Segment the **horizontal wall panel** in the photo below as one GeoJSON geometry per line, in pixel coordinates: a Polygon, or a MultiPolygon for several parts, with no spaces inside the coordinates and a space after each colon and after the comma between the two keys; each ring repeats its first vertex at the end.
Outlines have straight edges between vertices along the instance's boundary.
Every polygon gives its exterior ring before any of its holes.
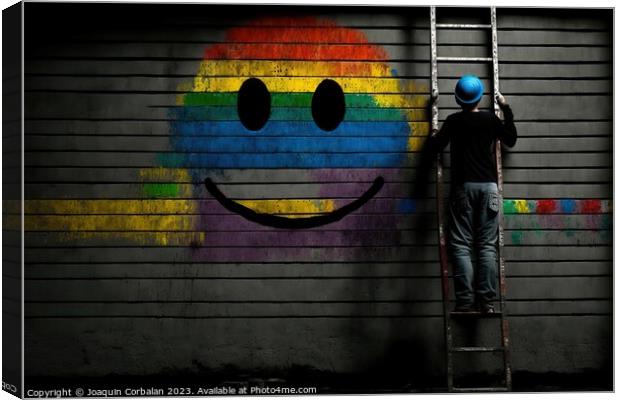
{"type": "MultiPolygon", "coordinates": [[[[254,318],[258,316],[285,317],[297,315],[301,317],[357,317],[361,315],[380,318],[391,317],[439,317],[443,315],[443,307],[441,301],[410,303],[405,311],[400,303],[371,303],[367,304],[353,303],[305,303],[301,304],[291,303],[243,303],[227,304],[226,309],[217,303],[132,303],[64,303],[60,302],[48,303],[30,303],[25,305],[25,318],[33,318],[69,317],[76,318],[87,316],[95,318],[107,317],[168,318],[223,318],[227,317],[238,318],[243,317],[254,318]]],[[[611,300],[589,300],[587,301],[509,301],[507,305],[511,316],[532,315],[568,315],[579,314],[610,315],[612,310],[611,300]]]]}
{"type": "MultiPolygon", "coordinates": [[[[51,167],[68,166],[99,166],[150,167],[155,164],[157,157],[156,153],[134,152],[112,153],[94,152],[88,153],[56,152],[47,152],[45,158],[38,157],[36,153],[28,152],[25,156],[25,166],[47,166],[51,167]]],[[[512,154],[504,159],[503,166],[513,168],[517,167],[521,168],[528,167],[532,168],[543,167],[569,168],[582,167],[612,167],[612,154],[584,153],[576,153],[567,158],[565,154],[557,153],[524,154],[512,154]]],[[[414,156],[408,158],[414,166],[420,160],[414,156]]],[[[290,167],[290,165],[282,164],[278,167],[290,167]]],[[[347,162],[343,161],[341,165],[346,166],[347,162]]],[[[446,163],[449,167],[449,156],[446,163]]],[[[182,164],[175,167],[183,167],[182,164]]],[[[261,168],[265,167],[264,162],[261,168]]]]}
{"type": "MultiPolygon", "coordinates": [[[[199,72],[199,66],[195,60],[162,60],[157,62],[133,60],[30,60],[25,65],[26,78],[42,74],[54,74],[87,75],[95,77],[112,75],[131,76],[168,76],[180,78],[191,78],[199,72]]],[[[612,78],[612,63],[584,63],[572,64],[568,63],[506,64],[500,60],[500,71],[502,80],[507,78],[512,79],[520,78],[525,79],[542,78],[553,79],[577,79],[612,78]]],[[[473,73],[488,79],[492,76],[492,71],[486,63],[461,63],[457,64],[439,63],[438,68],[439,78],[457,78],[466,73],[473,73]]],[[[429,63],[425,61],[410,61],[406,62],[390,62],[391,67],[397,71],[399,76],[415,77],[430,80],[430,70],[429,63]]],[[[287,63],[294,65],[304,64],[304,62],[291,60],[287,63]]],[[[346,62],[351,65],[356,62],[346,62]]]]}
{"type": "MultiPolygon", "coordinates": [[[[222,210],[218,200],[208,198],[191,200],[174,198],[156,198],[143,200],[129,199],[48,199],[38,200],[30,199],[25,202],[24,212],[26,216],[47,215],[196,215],[221,214],[222,210]]],[[[603,199],[513,199],[503,198],[503,210],[505,215],[572,215],[611,214],[613,206],[613,200],[603,199]]],[[[369,198],[362,208],[363,214],[421,214],[434,213],[436,209],[435,196],[414,198],[369,198]]],[[[338,200],[328,204],[315,203],[315,208],[296,208],[295,201],[301,206],[305,200],[301,199],[272,199],[256,199],[254,206],[260,207],[261,200],[268,209],[262,209],[265,213],[299,215],[327,212],[342,205],[338,200]]],[[[7,216],[18,217],[21,204],[13,202],[6,202],[4,208],[7,216]]]]}
{"type": "MultiPolygon", "coordinates": [[[[56,91],[81,93],[88,92],[102,92],[111,93],[132,91],[138,93],[150,92],[154,95],[164,92],[184,93],[183,77],[173,76],[154,76],[150,77],[128,76],[93,77],[86,75],[58,74],[51,77],[47,74],[32,75],[26,79],[26,86],[29,93],[56,91]]],[[[542,79],[502,79],[502,91],[503,95],[530,94],[548,95],[557,94],[588,94],[611,93],[612,88],[611,80],[602,78],[594,79],[542,79]]],[[[231,70],[230,74],[250,77],[277,76],[275,71],[259,68],[255,70],[251,68],[241,70],[239,74],[231,70]]],[[[452,92],[458,79],[439,79],[438,84],[440,93],[452,92]]],[[[290,71],[284,70],[279,76],[301,77],[307,71],[290,71]]],[[[425,80],[418,78],[416,82],[420,93],[428,94],[425,80]]],[[[231,95],[229,99],[213,105],[229,105],[236,100],[236,96],[231,95]]],[[[333,76],[327,72],[319,71],[312,76],[319,76],[327,78],[333,76]]],[[[490,88],[491,84],[489,79],[482,79],[485,88],[490,88]]],[[[407,88],[408,82],[401,79],[400,84],[407,88]]],[[[346,106],[355,107],[355,103],[351,102],[346,106]]],[[[299,104],[291,103],[291,107],[299,104]]]]}
{"type": "MultiPolygon", "coordinates": [[[[334,134],[320,136],[300,133],[300,137],[287,137],[276,140],[269,136],[263,136],[259,133],[247,132],[229,138],[210,135],[185,137],[176,141],[194,151],[218,154],[232,152],[239,154],[248,153],[267,153],[332,152],[336,153],[375,152],[394,152],[402,142],[401,136],[391,135],[381,137],[381,131],[371,139],[356,138],[354,142],[350,139],[334,134]]],[[[26,151],[43,151],[47,150],[66,151],[153,151],[168,152],[172,147],[169,138],[163,137],[151,138],[146,144],[143,138],[119,137],[112,139],[106,137],[74,136],[37,136],[31,135],[25,147],[26,151]]],[[[569,141],[564,138],[518,138],[517,145],[509,151],[513,152],[568,152],[572,151],[589,152],[598,151],[607,152],[612,150],[612,137],[574,138],[569,141]]]]}
{"type": "MultiPolygon", "coordinates": [[[[152,136],[170,136],[170,127],[168,121],[92,121],[70,120],[59,121],[51,120],[37,121],[28,119],[25,123],[25,134],[53,134],[60,135],[71,134],[104,135],[152,136]]],[[[517,128],[519,137],[534,136],[558,136],[562,137],[571,136],[612,136],[612,121],[547,121],[525,122],[516,120],[515,124],[517,128]]],[[[421,122],[418,126],[425,128],[419,132],[428,135],[428,122],[424,126],[421,122]]],[[[297,132],[292,130],[289,134],[293,135],[297,132]]]]}
{"type": "MultiPolygon", "coordinates": [[[[191,27],[179,26],[172,30],[163,31],[147,30],[138,33],[133,29],[127,29],[123,27],[103,33],[85,35],[77,32],[63,44],[67,45],[83,42],[106,42],[175,43],[198,42],[206,46],[218,43],[227,43],[226,30],[220,26],[191,27]]],[[[529,45],[602,46],[611,44],[611,37],[607,31],[570,31],[558,29],[534,30],[512,30],[508,27],[499,26],[498,40],[501,45],[529,45]]],[[[429,28],[426,21],[420,18],[418,23],[409,27],[376,27],[362,28],[368,42],[378,44],[430,44],[429,28]]],[[[301,27],[294,29],[270,26],[254,26],[255,36],[246,38],[247,42],[267,42],[278,43],[291,39],[290,34],[296,34],[299,40],[311,43],[317,41],[318,37],[324,36],[334,31],[332,27],[301,27]]],[[[489,29],[441,29],[437,31],[438,43],[445,44],[479,44],[490,40],[489,29]]],[[[344,35],[337,43],[354,43],[344,35]]]]}
{"type": "MultiPolygon", "coordinates": [[[[504,63],[501,58],[499,61],[499,69],[502,79],[507,78],[515,79],[520,78],[524,79],[541,78],[573,79],[578,78],[582,79],[589,78],[612,77],[612,67],[610,63],[555,63],[550,61],[545,63],[534,63],[530,64],[522,63],[504,63]]],[[[468,73],[474,74],[485,77],[492,77],[492,71],[487,63],[439,63],[438,68],[438,76],[441,78],[451,77],[456,78],[468,73]]]]}
{"type": "MultiPolygon", "coordinates": [[[[131,231],[182,232],[225,231],[261,231],[273,229],[248,221],[236,214],[210,214],[200,218],[190,215],[138,215],[121,217],[113,215],[34,216],[26,218],[26,231],[69,231],[73,232],[88,231],[131,231]]],[[[505,215],[504,223],[505,229],[526,230],[607,230],[612,228],[612,216],[608,214],[588,215],[517,215],[505,215]]],[[[365,230],[416,229],[423,227],[427,229],[436,228],[435,220],[428,215],[406,215],[357,214],[353,213],[343,220],[330,224],[329,229],[338,230],[356,229],[361,231],[365,230]]],[[[304,236],[304,230],[292,231],[289,240],[294,241],[294,236],[304,236]]],[[[18,223],[10,215],[7,219],[8,224],[18,223]]]]}
{"type": "MultiPolygon", "coordinates": [[[[351,281],[327,280],[321,279],[298,282],[294,280],[279,280],[263,281],[251,279],[247,280],[221,280],[217,281],[188,279],[167,281],[161,280],[112,280],[90,281],[83,280],[65,281],[26,281],[25,288],[29,301],[146,301],[164,302],[169,301],[243,301],[286,302],[309,301],[404,301],[441,300],[440,279],[379,279],[375,278],[351,281]]],[[[587,277],[521,278],[513,277],[509,283],[508,299],[520,300],[533,299],[594,299],[609,300],[612,292],[609,279],[602,277],[587,277]]]]}
{"type": "MultiPolygon", "coordinates": [[[[51,76],[46,75],[32,75],[26,78],[25,83],[27,92],[66,91],[73,91],[78,93],[89,92],[152,92],[155,96],[159,92],[185,92],[183,77],[169,76],[154,76],[150,77],[130,76],[112,76],[106,77],[73,75],[67,74],[51,76]]],[[[539,94],[544,95],[565,93],[576,94],[611,93],[612,89],[611,81],[607,79],[580,79],[563,80],[553,79],[502,79],[502,92],[507,95],[512,94],[539,94]]],[[[315,72],[303,69],[279,69],[278,62],[274,61],[264,65],[268,62],[255,62],[256,65],[224,71],[215,71],[219,75],[213,75],[213,80],[232,76],[245,77],[275,77],[280,76],[293,77],[310,83],[314,77],[332,77],[334,72],[319,70],[315,72]]],[[[414,81],[400,79],[399,83],[404,88],[412,87],[420,93],[428,94],[428,81],[421,79],[414,81]]],[[[389,83],[389,77],[372,77],[371,73],[367,73],[362,76],[366,78],[369,90],[373,90],[380,84],[389,83]]],[[[453,92],[457,79],[439,79],[438,84],[440,93],[453,92]]],[[[212,103],[212,105],[229,105],[237,98],[232,95],[228,102],[212,103]]],[[[483,78],[482,82],[487,89],[491,87],[491,80],[483,78]]],[[[341,77],[347,78],[346,69],[341,77]]],[[[355,107],[355,103],[351,102],[347,106],[355,107]]],[[[343,62],[342,67],[346,68],[349,64],[343,62]]],[[[298,105],[291,102],[291,106],[298,105]]],[[[376,64],[379,69],[381,64],[376,64]]]]}
{"type": "Polygon", "coordinates": [[[568,31],[592,30],[597,31],[610,30],[612,21],[610,15],[601,13],[604,10],[584,9],[555,9],[551,12],[533,8],[528,10],[524,9],[517,10],[498,8],[498,26],[504,29],[515,28],[520,30],[527,29],[543,29],[547,30],[560,29],[568,31]]]}
{"type": "MultiPolygon", "coordinates": [[[[187,183],[192,181],[191,176],[201,173],[199,169],[191,169],[189,174],[176,173],[176,169],[152,168],[116,168],[112,167],[92,168],[81,168],[69,167],[65,168],[31,167],[25,170],[26,180],[32,183],[45,181],[58,183],[71,182],[105,183],[124,182],[144,183],[164,181],[171,183],[187,183]]],[[[611,168],[578,168],[556,169],[551,168],[535,169],[516,168],[510,169],[504,168],[504,182],[545,182],[549,183],[558,182],[576,183],[580,182],[602,182],[611,180],[613,172],[611,168]]],[[[308,182],[315,180],[313,172],[294,169],[234,169],[215,174],[219,179],[231,183],[241,182],[268,183],[308,182]]],[[[332,173],[328,170],[318,169],[315,174],[322,176],[324,181],[353,182],[371,182],[376,176],[382,176],[386,182],[412,182],[419,174],[419,169],[414,168],[404,169],[389,169],[353,168],[338,174],[332,173]]],[[[444,172],[444,182],[450,182],[450,169],[446,168],[444,172]]],[[[436,178],[433,174],[429,174],[429,181],[434,182],[436,178]]],[[[211,175],[205,172],[205,176],[211,175]]]]}
{"type": "MultiPolygon", "coordinates": [[[[268,188],[271,198],[357,198],[370,188],[371,184],[335,183],[274,184],[264,185],[246,185],[242,184],[228,185],[222,182],[215,182],[220,190],[228,197],[236,199],[259,199],[264,197],[263,193],[268,188]]],[[[143,187],[129,183],[105,184],[84,184],[58,183],[56,184],[27,184],[25,188],[26,196],[33,199],[54,198],[135,198],[148,197],[149,191],[143,187]]],[[[519,197],[528,198],[609,198],[612,194],[612,185],[608,183],[566,184],[554,184],[536,185],[511,183],[505,186],[503,195],[509,198],[519,197]]],[[[411,185],[386,183],[375,198],[407,197],[412,191],[411,185]]],[[[206,198],[211,196],[203,184],[177,184],[174,193],[191,193],[197,198],[206,198]]],[[[428,185],[427,190],[432,193],[435,189],[433,185],[428,185]]],[[[161,196],[170,197],[163,192],[161,196]]]]}
{"type": "MultiPolygon", "coordinates": [[[[57,46],[51,45],[39,51],[36,58],[64,59],[104,59],[108,58],[153,59],[194,59],[198,62],[207,47],[202,44],[171,43],[120,43],[108,44],[92,43],[86,44],[74,43],[69,46],[63,45],[57,46]]],[[[369,60],[360,49],[368,44],[338,44],[339,52],[332,55],[333,45],[328,44],[294,43],[268,43],[230,43],[229,51],[235,59],[275,59],[265,54],[274,50],[287,54],[286,58],[294,60],[369,60]],[[312,56],[305,56],[295,50],[306,46],[308,52],[312,52],[312,56]]],[[[499,55],[503,62],[548,62],[592,62],[611,61],[609,49],[604,47],[583,47],[579,48],[565,47],[529,46],[525,48],[503,44],[499,49],[499,55]]],[[[388,44],[380,46],[387,55],[387,61],[412,60],[429,60],[430,56],[427,45],[400,45],[388,44]]],[[[489,57],[489,52],[487,46],[464,46],[438,45],[438,56],[447,55],[462,56],[489,57]]]]}
{"type": "MultiPolygon", "coordinates": [[[[372,263],[361,262],[327,263],[323,262],[315,263],[310,262],[294,263],[227,263],[179,262],[174,264],[141,262],[135,263],[25,263],[25,269],[30,280],[41,279],[87,279],[110,278],[118,279],[125,278],[139,279],[143,278],[174,279],[191,277],[209,279],[280,279],[287,278],[300,280],[317,278],[352,279],[383,277],[397,279],[401,277],[440,277],[439,263],[433,262],[416,261],[412,262],[391,263],[381,262],[372,263]]],[[[613,263],[609,261],[514,261],[509,264],[507,270],[507,277],[530,276],[608,276],[612,273],[613,263]]],[[[36,238],[35,234],[28,232],[28,238],[36,238]]],[[[436,230],[430,232],[436,236],[436,230]]]]}
{"type": "MultiPolygon", "coordinates": [[[[357,246],[369,246],[386,245],[398,246],[429,245],[437,246],[437,236],[430,234],[424,237],[415,231],[369,231],[357,232],[353,230],[341,231],[317,231],[304,235],[303,239],[292,243],[286,239],[291,233],[286,231],[266,232],[258,235],[254,232],[236,232],[234,242],[230,237],[230,232],[206,232],[201,235],[193,232],[128,232],[124,231],[71,233],[45,232],[26,232],[26,248],[33,249],[44,247],[66,247],[70,248],[89,247],[99,247],[104,248],[140,246],[145,247],[161,247],[164,237],[168,246],[191,247],[198,239],[203,246],[268,246],[275,242],[289,247],[306,246],[350,246],[352,242],[357,246]]],[[[504,243],[508,245],[525,246],[531,245],[542,246],[592,246],[612,244],[612,230],[582,230],[578,231],[546,230],[524,231],[515,229],[505,231],[504,243]]]]}
{"type": "MultiPolygon", "coordinates": [[[[25,263],[48,262],[72,262],[83,263],[93,261],[110,263],[121,262],[172,262],[188,260],[193,258],[215,262],[299,262],[306,261],[345,262],[349,260],[372,262],[398,262],[418,260],[422,261],[438,261],[436,246],[404,246],[396,248],[392,246],[362,247],[301,247],[297,248],[269,247],[219,247],[211,246],[192,251],[184,248],[151,248],[147,253],[140,247],[130,247],[104,251],[98,251],[80,248],[76,249],[40,249],[35,254],[25,254],[25,263]]],[[[610,260],[612,256],[612,247],[599,246],[567,247],[531,247],[526,249],[521,246],[505,247],[504,254],[507,261],[572,260],[610,260]]]]}
{"type": "MultiPolygon", "coordinates": [[[[111,95],[101,94],[79,94],[80,102],[75,104],[76,95],[63,93],[48,94],[32,93],[24,98],[27,106],[26,119],[73,119],[77,120],[94,119],[130,120],[134,119],[147,120],[176,120],[169,112],[173,105],[169,102],[161,104],[151,97],[149,104],[138,96],[118,94],[111,95]],[[53,99],[52,103],[45,103],[53,99]]],[[[516,120],[564,120],[576,119],[572,109],[577,107],[582,111],[577,119],[598,120],[607,120],[611,112],[611,96],[591,95],[577,97],[565,95],[552,95],[550,96],[524,96],[514,97],[510,103],[514,111],[516,120]]],[[[424,109],[419,109],[410,113],[395,114],[388,109],[380,113],[364,113],[355,109],[349,109],[345,121],[426,121],[424,109]]],[[[288,110],[284,108],[276,108],[269,120],[277,121],[312,121],[311,109],[288,110]]],[[[188,118],[195,121],[208,120],[212,117],[216,120],[238,120],[238,115],[231,109],[229,114],[223,114],[211,108],[212,112],[204,115],[198,114],[188,114],[188,118]]],[[[453,95],[442,95],[439,100],[443,107],[439,118],[443,119],[457,110],[453,95]]],[[[205,107],[205,112],[209,112],[209,108],[205,107]]]]}

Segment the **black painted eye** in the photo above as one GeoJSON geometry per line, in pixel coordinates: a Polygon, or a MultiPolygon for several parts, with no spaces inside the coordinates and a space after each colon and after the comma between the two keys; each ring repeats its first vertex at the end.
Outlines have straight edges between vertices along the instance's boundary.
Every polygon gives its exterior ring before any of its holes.
{"type": "Polygon", "coordinates": [[[254,78],[248,78],[241,86],[238,93],[237,104],[238,115],[241,122],[247,129],[254,131],[261,129],[269,119],[271,106],[271,96],[265,84],[260,79],[254,78]]]}
{"type": "Polygon", "coordinates": [[[313,94],[312,103],[312,115],[315,122],[320,128],[326,131],[331,131],[337,128],[339,124],[343,121],[345,114],[345,100],[343,90],[337,82],[329,79],[324,79],[318,86],[313,94]]]}

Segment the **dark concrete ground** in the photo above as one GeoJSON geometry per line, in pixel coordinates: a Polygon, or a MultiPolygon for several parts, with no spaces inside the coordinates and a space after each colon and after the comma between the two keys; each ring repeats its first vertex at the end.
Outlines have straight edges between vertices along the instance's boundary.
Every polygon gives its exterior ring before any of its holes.
{"type": "MultiPolygon", "coordinates": [[[[164,372],[160,375],[148,376],[130,376],[110,375],[103,377],[58,378],[54,377],[26,377],[26,389],[47,389],[65,387],[119,388],[144,386],[163,387],[188,387],[194,389],[201,387],[233,387],[238,389],[244,387],[316,387],[317,394],[430,393],[446,392],[445,377],[407,377],[403,374],[389,376],[376,373],[368,374],[338,374],[315,370],[305,367],[295,366],[285,371],[268,370],[254,371],[244,371],[231,367],[216,371],[205,371],[201,373],[164,372]]],[[[513,375],[513,391],[520,392],[604,391],[613,391],[613,371],[585,371],[580,374],[562,374],[553,372],[542,374],[516,370],[513,375]]],[[[499,380],[490,376],[477,375],[468,377],[460,382],[462,386],[471,386],[476,387],[502,384],[499,380]]]]}

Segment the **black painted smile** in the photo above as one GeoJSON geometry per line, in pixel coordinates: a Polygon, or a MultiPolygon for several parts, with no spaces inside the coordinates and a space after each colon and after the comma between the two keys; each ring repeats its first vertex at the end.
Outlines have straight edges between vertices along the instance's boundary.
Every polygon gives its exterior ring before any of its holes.
{"type": "Polygon", "coordinates": [[[207,189],[212,196],[217,199],[220,204],[229,211],[237,213],[250,221],[271,227],[289,229],[306,229],[324,225],[338,221],[350,213],[358,209],[380,191],[384,183],[384,180],[380,175],[374,181],[370,188],[358,198],[351,202],[333,211],[328,214],[303,218],[291,218],[272,215],[271,214],[259,213],[227,197],[218,189],[216,185],[210,178],[206,178],[204,182],[207,189]]]}

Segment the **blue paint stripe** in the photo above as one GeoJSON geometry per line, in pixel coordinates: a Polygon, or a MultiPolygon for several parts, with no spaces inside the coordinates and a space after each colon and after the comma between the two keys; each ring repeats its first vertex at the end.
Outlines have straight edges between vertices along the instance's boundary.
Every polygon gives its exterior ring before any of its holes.
{"type": "Polygon", "coordinates": [[[291,153],[263,154],[229,154],[187,153],[183,154],[175,153],[158,154],[158,160],[162,166],[178,168],[309,168],[370,168],[393,167],[401,166],[405,159],[405,153],[367,153],[333,154],[291,153]]]}
{"type": "Polygon", "coordinates": [[[256,136],[287,136],[304,135],[321,137],[342,135],[359,136],[395,136],[410,135],[409,125],[405,122],[342,122],[335,130],[328,132],[321,129],[313,122],[298,122],[268,121],[262,129],[255,131],[248,130],[238,121],[210,121],[204,122],[174,121],[170,123],[172,134],[187,136],[237,136],[241,135],[256,136]]]}
{"type": "Polygon", "coordinates": [[[341,152],[398,152],[407,150],[407,137],[368,137],[364,138],[354,137],[323,137],[299,137],[295,138],[287,137],[257,137],[223,138],[216,137],[208,138],[187,136],[183,137],[174,137],[172,140],[174,148],[178,151],[197,152],[225,152],[248,153],[283,152],[322,152],[326,153],[341,152]]]}
{"type": "Polygon", "coordinates": [[[560,207],[563,213],[569,214],[575,212],[575,211],[577,207],[576,201],[571,199],[564,199],[560,200],[560,207]]]}
{"type": "MultiPolygon", "coordinates": [[[[225,106],[186,106],[174,109],[170,113],[171,119],[184,120],[215,121],[213,120],[232,121],[239,119],[238,114],[237,107],[225,106]]],[[[347,108],[345,116],[346,120],[351,121],[399,121],[403,120],[407,117],[400,109],[390,108],[347,108]]],[[[271,107],[270,119],[276,121],[313,121],[312,110],[310,107],[271,107]]]]}

